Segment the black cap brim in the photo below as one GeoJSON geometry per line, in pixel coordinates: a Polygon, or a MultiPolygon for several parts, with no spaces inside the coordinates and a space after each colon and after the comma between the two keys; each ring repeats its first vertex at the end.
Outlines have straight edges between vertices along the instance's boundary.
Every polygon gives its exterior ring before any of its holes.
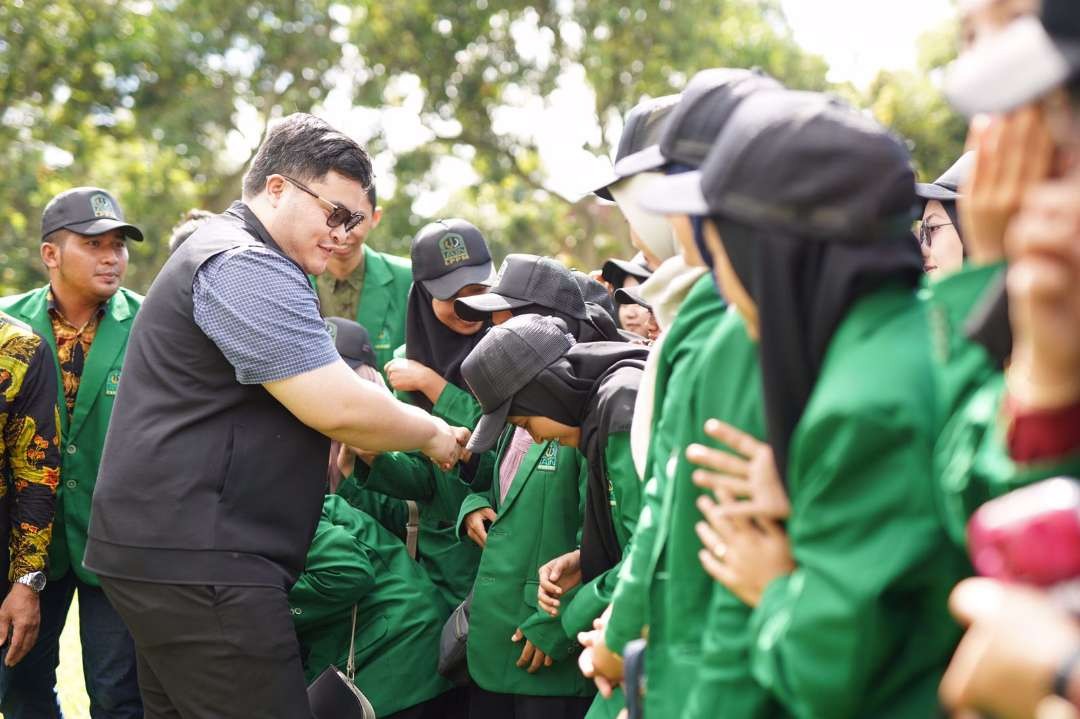
{"type": "Polygon", "coordinates": [[[640,293],[640,285],[628,288],[619,288],[614,294],[614,299],[617,304],[635,304],[652,311],[652,306],[644,299],[640,293]]]}
{"type": "Polygon", "coordinates": [[[507,297],[492,292],[486,293],[456,300],[454,306],[456,315],[468,321],[479,321],[487,319],[493,312],[511,310],[530,305],[530,301],[507,297]]]}
{"type": "Polygon", "coordinates": [[[493,279],[494,273],[492,262],[488,262],[484,264],[460,267],[447,274],[437,278],[421,281],[423,285],[437,300],[448,300],[467,286],[478,284],[490,285],[493,279]]]}
{"type": "Polygon", "coordinates": [[[946,187],[932,183],[916,183],[915,188],[916,196],[925,202],[930,200],[947,201],[955,201],[961,194],[956,190],[951,190],[946,187]]]}
{"type": "Polygon", "coordinates": [[[482,416],[471,435],[466,447],[468,451],[475,453],[482,453],[494,447],[507,422],[511,406],[512,399],[508,399],[493,411],[482,416]]]}
{"type": "Polygon", "coordinates": [[[642,280],[649,278],[652,274],[649,269],[633,262],[619,259],[610,259],[604,263],[601,272],[603,278],[611,284],[621,286],[622,282],[625,281],[625,276],[629,275],[642,280]]]}
{"type": "Polygon", "coordinates": [[[1065,83],[1080,66],[1080,43],[1059,43],[1051,37],[1037,17],[1031,16],[1015,20],[1005,29],[965,53],[949,67],[945,83],[945,93],[954,107],[968,117],[982,112],[993,113],[1009,111],[1034,100],[1065,83]]]}
{"type": "Polygon", "coordinates": [[[144,237],[141,231],[133,225],[111,218],[99,218],[89,221],[67,225],[62,228],[81,235],[94,236],[118,229],[123,229],[125,237],[138,241],[143,241],[144,237]]]}

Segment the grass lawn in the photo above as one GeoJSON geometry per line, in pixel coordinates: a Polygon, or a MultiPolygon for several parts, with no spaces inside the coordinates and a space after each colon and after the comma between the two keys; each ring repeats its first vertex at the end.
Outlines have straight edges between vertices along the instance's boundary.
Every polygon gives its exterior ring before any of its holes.
{"type": "Polygon", "coordinates": [[[60,661],[58,680],[61,704],[65,719],[89,719],[89,701],[86,693],[81,660],[81,650],[79,640],[79,619],[77,597],[73,602],[61,640],[60,661]]]}

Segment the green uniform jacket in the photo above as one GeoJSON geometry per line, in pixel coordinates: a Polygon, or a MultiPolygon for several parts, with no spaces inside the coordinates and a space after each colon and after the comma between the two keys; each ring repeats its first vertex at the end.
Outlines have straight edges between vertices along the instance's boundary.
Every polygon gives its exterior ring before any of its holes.
{"type": "Polygon", "coordinates": [[[941,518],[952,540],[959,546],[966,546],[966,525],[973,512],[984,502],[1020,487],[1051,476],[1080,474],[1080,457],[1063,458],[1057,461],[1025,465],[1015,464],[1008,455],[1005,438],[1006,426],[1002,412],[1005,389],[1004,377],[981,347],[967,339],[964,332],[965,319],[1004,267],[1000,264],[986,267],[967,267],[931,285],[928,293],[937,371],[942,392],[942,411],[946,419],[935,449],[934,465],[941,518]]]}
{"type": "MultiPolygon", "coordinates": [[[[100,586],[97,577],[84,568],[82,562],[85,549],[92,497],[104,442],[116,394],[131,326],[143,297],[122,287],[105,305],[105,311],[86,359],[73,412],[68,419],[59,365],[57,361],[58,404],[61,424],[62,460],[53,535],[49,550],[49,579],[57,579],[72,569],[80,580],[94,586],[100,586]]],[[[48,342],[56,359],[56,343],[48,311],[48,285],[21,295],[0,298],[0,309],[27,323],[48,342]]]]}
{"type": "Polygon", "coordinates": [[[346,670],[353,605],[358,607],[355,639],[356,685],[364,692],[380,717],[426,702],[452,688],[437,672],[439,644],[444,615],[429,579],[408,555],[404,546],[368,515],[349,506],[342,498],[332,495],[325,498],[322,515],[307,556],[306,567],[288,597],[302,651],[306,680],[310,682],[330,665],[346,670]]]}
{"type": "MultiPolygon", "coordinates": [[[[370,468],[358,461],[353,478],[357,486],[368,493],[417,502],[420,514],[418,542],[418,559],[438,589],[446,605],[447,614],[462,601],[472,588],[480,560],[480,549],[470,541],[459,543],[456,527],[460,506],[472,489],[461,480],[458,468],[445,473],[420,453],[388,452],[378,456],[370,468]]],[[[482,412],[473,396],[449,382],[433,407],[432,413],[454,426],[475,427],[482,412]]],[[[494,454],[486,453],[480,460],[477,476],[490,475],[494,454]]]]}
{"type": "Polygon", "coordinates": [[[851,309],[833,337],[813,393],[792,438],[787,481],[792,510],[787,528],[798,569],[771,582],[751,617],[751,666],[755,677],[795,716],[837,719],[854,716],[923,718],[937,713],[937,687],[961,632],[947,610],[947,595],[960,578],[971,572],[966,556],[947,537],[936,514],[932,452],[939,427],[926,307],[911,290],[887,287],[864,298],[851,309]]]}
{"type": "MultiPolygon", "coordinates": [[[[366,328],[370,336],[377,360],[377,368],[381,373],[383,368],[393,357],[394,350],[404,343],[408,293],[412,283],[411,263],[406,259],[373,250],[366,243],[363,248],[364,258],[364,277],[355,320],[366,328]]],[[[309,276],[310,283],[315,287],[315,277],[309,276]]]]}
{"type": "MultiPolygon", "coordinates": [[[[702,517],[694,502],[700,493],[690,480],[694,467],[681,454],[671,484],[675,493],[666,558],[667,575],[654,611],[670,618],[668,636],[682,639],[680,646],[661,634],[661,647],[671,647],[665,656],[674,670],[657,675],[662,688],[671,688],[646,697],[647,706],[682,717],[746,719],[784,715],[772,695],[757,682],[750,671],[751,634],[750,627],[751,609],[719,582],[704,590],[708,604],[697,669],[693,668],[693,615],[680,613],[695,605],[694,587],[703,572],[696,554],[702,548],[693,528],[702,517]],[[691,684],[685,701],[673,693],[686,685],[677,677],[667,677],[674,672],[688,672],[691,684]],[[687,582],[688,586],[680,586],[675,577],[687,582]],[[688,652],[685,660],[678,655],[681,650],[688,652]]],[[[692,396],[687,413],[687,424],[677,430],[679,446],[695,441],[714,447],[722,445],[704,435],[702,428],[706,419],[717,418],[738,427],[760,439],[766,438],[758,350],[736,310],[731,306],[705,346],[694,380],[700,390],[692,396]]],[[[668,716],[663,713],[653,713],[649,716],[668,716]]],[[[654,638],[650,631],[650,650],[654,638]]]]}
{"type": "Polygon", "coordinates": [[[491,692],[541,696],[591,696],[595,689],[579,672],[575,659],[581,647],[565,634],[559,620],[538,609],[538,568],[551,559],[574,550],[579,544],[588,466],[579,452],[552,441],[533,445],[524,457],[503,502],[499,501],[497,469],[514,431],[512,427],[505,430],[497,446],[493,480],[488,491],[472,494],[462,503],[457,524],[462,543],[473,544],[464,527],[464,518],[476,509],[491,508],[498,514],[488,533],[473,591],[467,648],[470,675],[480,687],[491,692]],[[556,661],[532,675],[516,665],[524,644],[512,642],[511,637],[519,627],[526,638],[556,661]]]}

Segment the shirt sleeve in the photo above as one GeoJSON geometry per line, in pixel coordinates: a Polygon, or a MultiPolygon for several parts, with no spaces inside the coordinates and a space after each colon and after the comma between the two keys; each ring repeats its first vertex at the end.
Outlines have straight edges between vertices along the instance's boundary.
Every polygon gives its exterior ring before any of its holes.
{"type": "Polygon", "coordinates": [[[207,261],[196,274],[193,284],[194,321],[219,348],[235,369],[237,381],[242,384],[262,384],[293,377],[330,364],[340,359],[333,342],[319,313],[317,297],[303,272],[290,261],[265,247],[243,247],[220,254],[207,261]]]}
{"type": "Polygon", "coordinates": [[[8,579],[12,581],[28,573],[46,570],[48,550],[51,538],[59,476],[60,456],[59,449],[56,372],[51,352],[45,342],[40,342],[29,362],[19,393],[12,403],[7,420],[4,424],[4,443],[8,449],[14,489],[10,512],[11,526],[9,546],[11,559],[8,579]]]}

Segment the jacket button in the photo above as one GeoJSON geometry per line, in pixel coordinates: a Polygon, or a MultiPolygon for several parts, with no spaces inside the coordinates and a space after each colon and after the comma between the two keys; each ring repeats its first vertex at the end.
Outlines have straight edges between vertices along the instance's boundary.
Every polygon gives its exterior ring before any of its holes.
{"type": "Polygon", "coordinates": [[[78,484],[76,480],[67,480],[65,484],[69,488],[73,489],[77,487],[77,483],[78,484]]]}
{"type": "Polygon", "coordinates": [[[66,452],[70,455],[74,455],[77,451],[77,447],[73,444],[69,444],[66,449],[66,452]]]}

